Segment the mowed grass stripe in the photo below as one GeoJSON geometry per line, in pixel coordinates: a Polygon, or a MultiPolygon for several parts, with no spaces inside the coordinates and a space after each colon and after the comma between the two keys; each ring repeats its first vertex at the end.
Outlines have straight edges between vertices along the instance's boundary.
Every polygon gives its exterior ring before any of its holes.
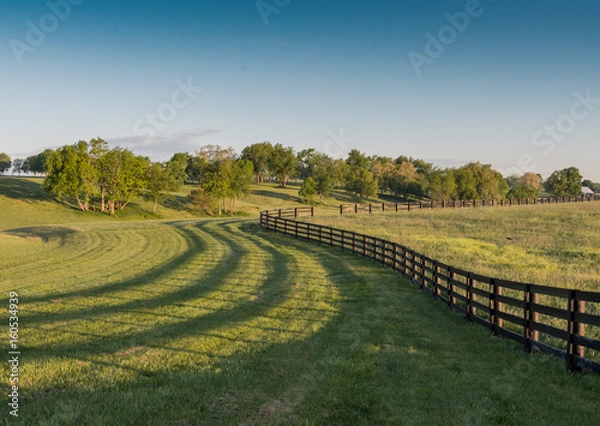
{"type": "MultiPolygon", "coordinates": [[[[247,303],[253,296],[252,288],[262,284],[262,278],[245,265],[243,269],[238,266],[245,255],[251,252],[258,253],[257,246],[246,240],[231,238],[229,233],[223,232],[221,227],[208,225],[206,228],[229,246],[228,256],[210,271],[200,266],[190,267],[189,285],[173,292],[172,287],[166,289],[163,295],[145,300],[136,300],[125,305],[112,308],[103,308],[106,312],[95,318],[90,318],[90,312],[77,313],[75,323],[56,323],[37,331],[41,334],[54,334],[55,338],[51,343],[48,336],[35,350],[36,356],[49,356],[57,352],[68,353],[70,348],[77,349],[85,347],[87,351],[94,352],[100,351],[110,341],[117,345],[126,345],[130,338],[155,338],[163,333],[172,336],[172,329],[181,328],[179,323],[186,322],[180,318],[200,319],[204,316],[216,315],[222,317],[222,311],[233,310],[240,301],[247,303]],[[212,298],[210,292],[204,298],[204,293],[217,289],[217,293],[226,295],[226,298],[214,299],[217,303],[211,306],[203,302],[212,298]],[[193,311],[180,305],[185,302],[190,303],[199,302],[193,311]],[[251,278],[251,285],[241,286],[241,280],[251,278]],[[100,333],[90,333],[91,328],[101,329],[100,333]],[[104,329],[92,326],[104,323],[104,329]],[[231,275],[232,283],[227,281],[231,275]],[[72,342],[77,334],[79,338],[72,342]]],[[[262,260],[253,263],[261,268],[270,263],[262,260]]],[[[100,314],[103,309],[97,309],[93,314],[100,314]]],[[[174,271],[180,275],[181,267],[174,271]]],[[[162,278],[168,283],[169,276],[162,278]]]]}
{"type": "MultiPolygon", "coordinates": [[[[26,320],[33,325],[41,324],[37,333],[49,334],[42,345],[45,351],[37,351],[38,354],[69,344],[76,346],[85,344],[96,345],[103,339],[112,336],[116,339],[124,339],[140,330],[145,330],[148,324],[178,322],[177,304],[192,299],[202,292],[207,291],[211,285],[218,286],[218,282],[211,281],[207,283],[205,278],[211,276],[217,268],[222,268],[227,258],[231,255],[229,247],[221,239],[217,240],[204,231],[188,229],[189,235],[194,235],[195,244],[185,256],[185,262],[176,264],[171,268],[146,280],[141,281],[137,280],[108,286],[105,293],[95,287],[92,294],[83,295],[64,301],[62,305],[37,303],[38,308],[45,311],[33,315],[26,320]],[[212,250],[207,250],[205,239],[212,242],[212,250]],[[187,278],[182,283],[181,274],[187,270],[187,278]],[[99,330],[94,334],[89,334],[90,329],[99,330]]],[[[33,335],[32,340],[38,340],[33,335]]]]}
{"type": "MultiPolygon", "coordinates": [[[[10,280],[10,284],[24,292],[29,302],[50,302],[62,299],[85,296],[91,296],[98,293],[105,293],[109,287],[116,288],[134,281],[143,282],[144,277],[148,277],[161,270],[161,264],[170,264],[173,259],[186,253],[196,242],[183,232],[169,227],[153,227],[126,231],[124,236],[117,239],[111,237],[112,230],[103,228],[80,232],[73,236],[72,250],[87,251],[85,247],[86,241],[93,240],[93,245],[99,247],[95,256],[92,252],[75,268],[67,256],[66,260],[61,259],[62,252],[54,252],[51,262],[55,265],[55,269],[41,269],[38,275],[21,274],[18,280],[10,280]],[[28,291],[29,285],[36,289],[32,295],[28,291]],[[140,242],[140,247],[132,247],[136,240],[140,242]],[[104,243],[107,238],[111,241],[111,245],[104,243]],[[109,234],[105,237],[101,236],[105,232],[109,234]]],[[[28,265],[23,265],[22,269],[27,269],[28,265]]]]}

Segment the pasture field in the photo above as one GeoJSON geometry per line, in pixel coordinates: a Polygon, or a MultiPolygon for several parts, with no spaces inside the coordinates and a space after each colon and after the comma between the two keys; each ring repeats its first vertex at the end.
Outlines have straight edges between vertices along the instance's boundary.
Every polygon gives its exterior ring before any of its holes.
{"type": "Polygon", "coordinates": [[[454,209],[417,210],[398,212],[336,216],[316,214],[313,222],[379,237],[399,243],[444,263],[480,274],[509,280],[600,292],[600,202],[593,203],[454,209]]]}
{"type": "MultiPolygon", "coordinates": [[[[494,337],[426,296],[401,276],[360,257],[262,230],[256,218],[181,218],[187,212],[167,208],[162,220],[137,220],[143,209],[131,208],[131,216],[116,219],[86,214],[32,196],[24,205],[10,206],[18,200],[0,192],[0,305],[7,318],[9,291],[19,293],[20,395],[19,421],[10,418],[6,404],[0,422],[6,424],[49,425],[379,424],[563,424],[594,425],[600,423],[600,377],[592,374],[572,375],[565,373],[563,363],[543,355],[528,355],[512,342],[494,337]]],[[[262,185],[245,201],[248,205],[272,208],[292,205],[295,192],[262,185]]],[[[2,393],[9,394],[8,380],[1,380],[2,393]]],[[[8,378],[9,365],[5,361],[0,372],[8,378]]]]}
{"type": "Polygon", "coordinates": [[[360,258],[260,230],[252,219],[82,224],[75,226],[42,226],[3,232],[1,293],[19,292],[22,354],[22,395],[20,413],[24,424],[84,425],[89,424],[416,424],[598,424],[600,397],[600,378],[594,375],[567,375],[562,364],[545,356],[527,355],[510,342],[493,337],[426,297],[398,275],[360,258]]]}

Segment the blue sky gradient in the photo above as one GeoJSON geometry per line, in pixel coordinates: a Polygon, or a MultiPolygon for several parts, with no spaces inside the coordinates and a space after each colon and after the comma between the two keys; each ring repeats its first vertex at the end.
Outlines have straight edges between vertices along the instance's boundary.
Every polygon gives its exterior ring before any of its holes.
{"type": "Polygon", "coordinates": [[[191,151],[204,144],[232,145],[237,151],[252,143],[267,140],[301,149],[313,147],[332,155],[343,155],[353,147],[369,154],[418,156],[441,166],[455,166],[474,160],[491,163],[505,174],[532,170],[547,175],[557,169],[577,165],[586,177],[600,181],[599,157],[600,99],[600,2],[583,0],[565,1],[472,0],[468,1],[263,0],[274,12],[264,21],[255,0],[156,1],[72,0],[37,1],[16,0],[0,2],[0,70],[0,150],[15,156],[31,155],[41,150],[99,136],[158,160],[178,151],[191,151]],[[450,24],[446,14],[463,16],[472,7],[479,13],[446,44],[442,43],[442,52],[416,73],[408,53],[426,55],[427,32],[439,40],[439,31],[450,24]],[[14,52],[15,43],[27,46],[28,20],[36,27],[52,24],[48,4],[70,4],[69,16],[56,18],[56,29],[44,33],[44,40],[18,56],[14,52]],[[173,107],[172,98],[182,83],[203,88],[188,97],[176,96],[182,107],[173,107]],[[147,116],[161,114],[169,119],[149,128],[147,116]]]}

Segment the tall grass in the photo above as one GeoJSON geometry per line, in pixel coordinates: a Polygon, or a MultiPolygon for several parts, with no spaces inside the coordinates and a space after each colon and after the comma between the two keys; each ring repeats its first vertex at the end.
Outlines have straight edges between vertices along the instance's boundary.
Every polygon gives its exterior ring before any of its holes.
{"type": "Polygon", "coordinates": [[[445,263],[481,274],[511,280],[600,292],[600,203],[584,204],[548,205],[436,210],[417,210],[406,212],[314,217],[315,222],[380,237],[405,245],[414,250],[445,263]]]}

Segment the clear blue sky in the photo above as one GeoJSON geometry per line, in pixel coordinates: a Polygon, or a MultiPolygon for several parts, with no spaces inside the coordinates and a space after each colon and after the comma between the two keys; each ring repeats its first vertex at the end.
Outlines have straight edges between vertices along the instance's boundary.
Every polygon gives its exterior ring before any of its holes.
{"type": "Polygon", "coordinates": [[[245,145],[266,140],[300,148],[313,147],[337,156],[354,147],[369,154],[418,156],[441,166],[459,165],[472,160],[487,161],[504,172],[532,170],[547,175],[556,169],[577,165],[586,177],[600,181],[600,98],[600,28],[600,2],[585,0],[560,1],[480,0],[461,1],[407,0],[262,0],[262,15],[255,0],[191,1],[73,0],[70,12],[63,6],[69,0],[50,0],[58,6],[53,13],[45,1],[9,0],[0,3],[0,150],[16,157],[98,136],[159,160],[176,151],[193,151],[202,144],[219,144],[241,150],[245,145]],[[189,82],[195,87],[188,98],[178,87],[189,82]],[[453,26],[447,15],[457,16],[453,26]],[[424,62],[414,68],[415,57],[424,62]],[[147,114],[159,116],[154,122],[147,114]]]}

